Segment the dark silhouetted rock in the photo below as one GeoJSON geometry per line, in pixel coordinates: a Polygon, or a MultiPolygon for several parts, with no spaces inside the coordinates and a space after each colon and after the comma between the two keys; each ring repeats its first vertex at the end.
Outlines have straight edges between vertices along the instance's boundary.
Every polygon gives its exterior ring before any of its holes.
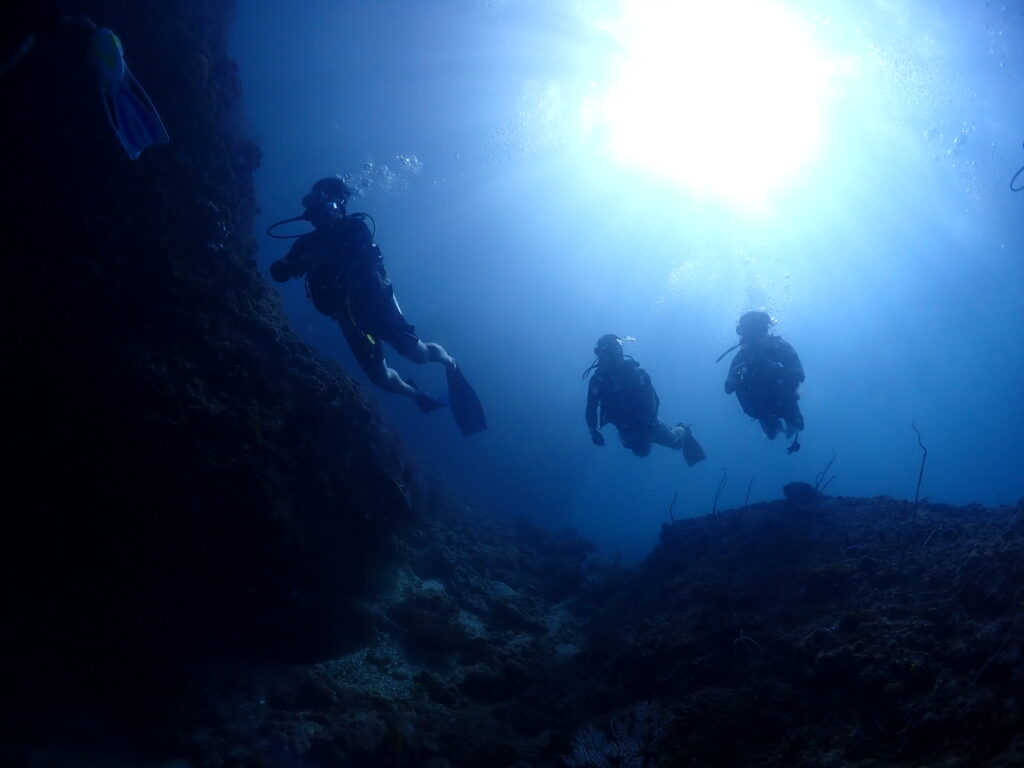
{"type": "Polygon", "coordinates": [[[816,503],[821,497],[818,491],[808,483],[796,481],[786,484],[783,488],[783,493],[788,500],[795,504],[804,506],[816,503]]]}

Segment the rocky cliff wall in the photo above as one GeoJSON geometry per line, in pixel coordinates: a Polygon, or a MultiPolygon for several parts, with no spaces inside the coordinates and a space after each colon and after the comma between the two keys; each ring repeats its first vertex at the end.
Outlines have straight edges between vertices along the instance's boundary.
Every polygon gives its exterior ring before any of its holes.
{"type": "Polygon", "coordinates": [[[120,34],[130,67],[158,106],[172,140],[130,161],[110,129],[84,51],[59,33],[40,36],[33,50],[0,77],[3,259],[4,268],[3,339],[5,425],[2,641],[6,724],[17,726],[30,710],[87,700],[93,705],[138,698],[143,710],[200,665],[220,659],[310,660],[356,642],[370,626],[358,603],[386,575],[398,532],[414,507],[412,474],[366,396],[340,370],[316,360],[282,320],[278,298],[255,268],[252,226],[256,212],[252,176],[261,152],[243,131],[240,78],[226,45],[233,4],[224,0],[185,0],[157,4],[110,0],[77,4],[77,10],[120,34]]]}

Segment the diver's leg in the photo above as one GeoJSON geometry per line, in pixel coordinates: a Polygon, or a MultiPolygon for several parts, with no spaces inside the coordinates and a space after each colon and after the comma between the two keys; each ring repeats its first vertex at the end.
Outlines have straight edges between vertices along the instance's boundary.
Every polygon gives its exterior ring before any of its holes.
{"type": "Polygon", "coordinates": [[[413,396],[413,389],[400,376],[397,372],[387,366],[380,341],[371,335],[363,332],[348,322],[339,322],[342,331],[357,362],[373,384],[386,391],[411,397],[413,396]]]}
{"type": "Polygon", "coordinates": [[[632,446],[632,450],[634,454],[641,457],[645,457],[649,455],[652,447],[652,442],[648,440],[644,440],[644,441],[637,443],[632,446]]]}
{"type": "Polygon", "coordinates": [[[406,358],[418,364],[433,362],[441,363],[446,367],[455,367],[455,361],[441,345],[416,339],[414,343],[397,343],[396,350],[406,358]]]}
{"type": "Polygon", "coordinates": [[[774,440],[777,436],[781,428],[779,417],[773,416],[760,418],[759,420],[760,424],[765,434],[770,440],[774,440]]]}
{"type": "MultiPolygon", "coordinates": [[[[634,430],[620,428],[617,425],[616,427],[621,445],[639,455],[646,455],[644,452],[642,439],[639,439],[634,430]]],[[[647,449],[648,453],[650,449],[649,443],[647,449]]]]}
{"type": "Polygon", "coordinates": [[[796,393],[787,393],[776,402],[773,410],[781,420],[785,422],[784,430],[787,437],[792,437],[804,428],[803,418],[798,405],[799,400],[796,393]]]}
{"type": "Polygon", "coordinates": [[[619,433],[622,444],[636,455],[641,457],[649,455],[652,445],[652,438],[650,430],[638,429],[635,425],[624,430],[620,428],[619,433]]]}
{"type": "Polygon", "coordinates": [[[388,392],[414,398],[418,391],[408,383],[393,369],[387,366],[383,360],[378,366],[364,369],[374,384],[388,392]]]}
{"type": "Polygon", "coordinates": [[[345,322],[339,322],[342,331],[358,363],[374,385],[388,392],[408,397],[414,400],[420,409],[427,412],[443,405],[427,395],[412,384],[404,380],[398,373],[387,365],[382,346],[380,341],[345,322]]]}
{"type": "MultiPolygon", "coordinates": [[[[421,341],[415,334],[414,329],[403,317],[392,294],[387,315],[382,322],[381,337],[401,355],[418,364],[433,362],[444,365],[448,390],[447,403],[451,406],[456,421],[464,436],[486,429],[486,419],[480,400],[454,360],[440,344],[421,341]]],[[[428,402],[442,404],[424,395],[416,399],[422,409],[428,402]]]]}
{"type": "Polygon", "coordinates": [[[420,340],[416,335],[414,327],[404,317],[392,292],[380,315],[381,335],[402,356],[418,364],[433,362],[439,363],[448,368],[454,368],[457,364],[441,345],[420,340]]]}
{"type": "Polygon", "coordinates": [[[655,443],[673,449],[681,449],[686,432],[686,427],[677,427],[671,428],[662,422],[658,421],[652,431],[651,440],[655,443]]]}
{"type": "Polygon", "coordinates": [[[784,417],[786,422],[786,431],[787,437],[793,436],[804,429],[804,420],[797,401],[795,399],[787,410],[784,417]]]}

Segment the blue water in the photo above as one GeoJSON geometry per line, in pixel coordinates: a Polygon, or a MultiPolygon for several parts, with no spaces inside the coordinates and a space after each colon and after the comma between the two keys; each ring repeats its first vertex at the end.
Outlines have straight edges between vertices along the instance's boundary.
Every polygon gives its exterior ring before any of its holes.
{"type": "MultiPolygon", "coordinates": [[[[446,411],[423,416],[408,399],[373,393],[418,461],[471,501],[501,514],[524,515],[552,527],[573,526],[605,548],[635,559],[651,548],[675,494],[675,517],[709,513],[722,477],[721,507],[769,500],[790,480],[812,481],[836,451],[828,494],[914,498],[921,456],[912,422],[920,429],[929,453],[920,495],[946,503],[1009,503],[1024,495],[1024,342],[1024,194],[1009,191],[1010,178],[1024,162],[1024,3],[908,2],[778,3],[802,22],[833,68],[821,97],[822,138],[799,172],[756,213],[614,157],[599,131],[579,130],[581,107],[615,75],[615,30],[599,22],[617,16],[619,3],[464,0],[432,3],[239,0],[232,46],[241,68],[250,125],[265,154],[256,180],[264,225],[301,212],[299,201],[316,178],[337,173],[362,180],[367,191],[349,206],[375,217],[378,241],[403,310],[424,340],[441,342],[460,362],[485,404],[491,429],[464,439],[446,411]],[[610,332],[637,337],[627,350],[652,375],[666,423],[691,422],[709,460],[688,470],[678,454],[656,446],[646,459],[622,449],[609,426],[605,448],[592,446],[583,418],[586,384],[581,378],[598,335],[610,332]],[[780,321],[774,330],[795,346],[807,372],[801,403],[807,426],[800,453],[787,455],[783,438],[771,443],[721,388],[729,361],[713,362],[733,342],[739,313],[764,307],[780,321]]],[[[311,308],[299,280],[279,287],[289,320],[303,339],[366,383],[335,325],[311,308]]],[[[762,105],[739,116],[735,153],[778,153],[790,115],[762,105]]],[[[441,370],[420,369],[392,353],[389,362],[429,390],[443,391],[441,370]]],[[[260,237],[260,268],[285,254],[288,244],[260,237]]],[[[753,160],[732,185],[757,187],[759,174],[753,160]]],[[[689,121],[714,120],[714,107],[693,106],[689,121]]],[[[670,85],[662,99],[679,98],[670,85]]]]}

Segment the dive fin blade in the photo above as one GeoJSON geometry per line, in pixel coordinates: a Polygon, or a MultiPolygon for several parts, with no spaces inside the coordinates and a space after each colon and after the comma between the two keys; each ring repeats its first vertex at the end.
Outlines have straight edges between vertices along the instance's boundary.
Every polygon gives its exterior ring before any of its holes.
{"type": "Polygon", "coordinates": [[[123,80],[114,83],[107,79],[100,79],[101,97],[106,114],[111,127],[125,151],[132,160],[136,160],[146,148],[154,144],[169,143],[170,138],[153,102],[132,73],[125,66],[123,80]]]}
{"type": "Polygon", "coordinates": [[[130,157],[134,160],[148,147],[155,144],[169,143],[169,136],[153,102],[132,73],[126,67],[123,86],[117,95],[118,112],[115,127],[118,136],[130,157]]]}
{"type": "Polygon", "coordinates": [[[449,403],[456,421],[462,433],[467,436],[487,429],[486,418],[480,400],[462,373],[460,367],[455,366],[446,368],[449,395],[449,403]]]}
{"type": "Polygon", "coordinates": [[[703,449],[693,436],[691,429],[687,428],[683,438],[682,449],[684,458],[688,467],[691,467],[707,458],[703,449]]]}

